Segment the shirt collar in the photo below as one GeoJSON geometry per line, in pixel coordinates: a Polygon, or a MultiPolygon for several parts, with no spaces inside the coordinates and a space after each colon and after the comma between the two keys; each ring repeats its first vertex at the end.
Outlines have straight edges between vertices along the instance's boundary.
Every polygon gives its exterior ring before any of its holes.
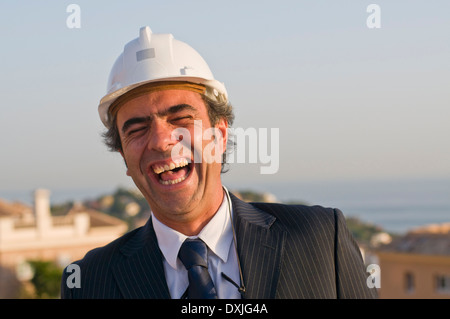
{"type": "MultiPolygon", "coordinates": [[[[224,195],[222,203],[217,212],[209,222],[201,231],[198,236],[194,236],[190,238],[195,238],[197,237],[203,240],[211,251],[220,258],[223,262],[227,262],[230,248],[233,238],[229,208],[228,202],[230,202],[230,208],[232,211],[231,203],[227,197],[228,191],[224,186],[224,195]]],[[[153,227],[157,238],[160,249],[166,261],[172,268],[177,269],[177,259],[179,250],[187,236],[167,226],[159,221],[152,213],[151,215],[153,227]]]]}

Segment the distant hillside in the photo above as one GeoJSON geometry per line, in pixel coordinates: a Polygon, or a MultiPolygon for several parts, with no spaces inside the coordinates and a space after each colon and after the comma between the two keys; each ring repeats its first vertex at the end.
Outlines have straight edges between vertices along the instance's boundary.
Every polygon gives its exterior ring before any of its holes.
{"type": "Polygon", "coordinates": [[[358,243],[369,245],[371,240],[374,235],[378,233],[383,232],[382,228],[373,224],[364,222],[357,218],[353,217],[347,217],[346,222],[347,226],[358,243]]]}

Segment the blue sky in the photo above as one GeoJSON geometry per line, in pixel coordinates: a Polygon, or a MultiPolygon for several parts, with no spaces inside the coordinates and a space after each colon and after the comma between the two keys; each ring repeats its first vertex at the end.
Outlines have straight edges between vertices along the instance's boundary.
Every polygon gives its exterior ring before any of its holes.
{"type": "Polygon", "coordinates": [[[0,6],[0,34],[2,41],[0,64],[1,103],[0,108],[0,190],[30,190],[38,187],[71,189],[112,187],[116,185],[131,186],[120,155],[108,152],[99,137],[103,129],[97,111],[98,102],[105,93],[106,81],[112,65],[126,43],[137,37],[141,26],[148,25],[156,33],[171,33],[178,39],[191,45],[205,58],[217,79],[225,83],[236,114],[235,127],[280,128],[279,158],[280,168],[277,174],[261,176],[258,164],[234,164],[223,178],[225,183],[254,182],[280,182],[330,180],[356,180],[450,178],[450,17],[450,2],[444,1],[141,1],[75,1],[1,1],[0,6]],[[66,7],[73,2],[81,7],[81,29],[68,29],[66,7]],[[381,29],[368,29],[366,7],[373,2],[381,7],[381,29]]]}

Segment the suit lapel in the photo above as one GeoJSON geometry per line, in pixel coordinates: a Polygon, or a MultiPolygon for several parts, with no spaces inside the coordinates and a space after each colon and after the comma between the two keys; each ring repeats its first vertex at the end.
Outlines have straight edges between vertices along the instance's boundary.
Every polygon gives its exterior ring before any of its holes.
{"type": "Polygon", "coordinates": [[[234,223],[236,231],[237,243],[239,259],[241,264],[246,291],[243,297],[247,299],[268,299],[275,298],[278,281],[280,273],[280,265],[282,257],[285,237],[285,231],[274,225],[275,217],[255,207],[248,203],[241,201],[232,194],[230,194],[233,206],[234,218],[234,223]]]}
{"type": "Polygon", "coordinates": [[[124,257],[120,262],[116,264],[114,271],[114,276],[121,292],[125,298],[130,298],[134,299],[145,298],[168,299],[170,295],[165,278],[164,270],[162,262],[163,258],[158,246],[156,236],[153,229],[151,218],[149,218],[148,222],[139,230],[137,234],[124,245],[120,249],[124,257]]]}

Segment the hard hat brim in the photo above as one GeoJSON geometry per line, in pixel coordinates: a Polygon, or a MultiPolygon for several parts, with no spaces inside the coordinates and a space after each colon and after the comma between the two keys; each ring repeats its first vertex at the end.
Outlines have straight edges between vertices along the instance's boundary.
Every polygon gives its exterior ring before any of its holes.
{"type": "Polygon", "coordinates": [[[109,109],[113,102],[121,96],[134,89],[140,86],[150,83],[162,82],[171,81],[180,81],[193,83],[197,84],[201,84],[211,88],[216,92],[215,96],[221,95],[226,100],[228,99],[226,90],[224,84],[216,80],[209,80],[198,77],[180,76],[178,77],[173,77],[161,78],[135,83],[131,85],[121,88],[106,95],[101,99],[98,108],[99,115],[103,124],[108,128],[111,126],[109,115],[109,109]]]}

